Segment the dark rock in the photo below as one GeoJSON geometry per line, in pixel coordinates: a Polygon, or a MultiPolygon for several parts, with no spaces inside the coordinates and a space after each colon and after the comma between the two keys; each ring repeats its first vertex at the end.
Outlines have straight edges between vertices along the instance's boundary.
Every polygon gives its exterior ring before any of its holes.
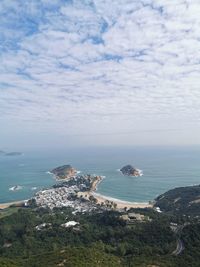
{"type": "Polygon", "coordinates": [[[142,174],[141,170],[135,168],[131,165],[127,165],[120,169],[120,171],[121,171],[123,175],[128,176],[141,176],[142,174]]]}

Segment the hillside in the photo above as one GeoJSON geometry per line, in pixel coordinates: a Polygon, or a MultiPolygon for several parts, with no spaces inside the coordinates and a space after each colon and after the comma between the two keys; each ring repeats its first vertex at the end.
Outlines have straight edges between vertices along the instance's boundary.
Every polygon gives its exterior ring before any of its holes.
{"type": "Polygon", "coordinates": [[[19,208],[9,214],[9,209],[6,211],[0,211],[0,232],[0,266],[9,267],[43,267],[50,266],[54,267],[58,266],[75,267],[85,266],[98,267],[110,267],[114,266],[127,267],[148,267],[152,266],[161,267],[173,267],[186,266],[199,267],[200,227],[200,220],[196,217],[199,213],[199,206],[200,186],[192,186],[173,189],[163,194],[156,199],[155,207],[160,207],[163,212],[159,213],[152,209],[134,209],[118,211],[114,210],[107,211],[100,208],[95,211],[83,213],[80,212],[74,213],[73,209],[64,207],[51,209],[45,208],[19,208]],[[177,245],[180,240],[184,248],[179,254],[175,255],[172,253],[176,250],[177,245]],[[125,220],[126,216],[131,216],[132,220],[125,220]],[[138,217],[144,217],[146,220],[139,220],[138,217]]]}
{"type": "Polygon", "coordinates": [[[200,185],[196,185],[198,186],[192,186],[176,188],[168,191],[165,193],[157,197],[155,200],[156,201],[155,206],[160,208],[162,211],[166,212],[170,212],[176,214],[188,215],[192,216],[196,216],[200,215],[200,185]]]}

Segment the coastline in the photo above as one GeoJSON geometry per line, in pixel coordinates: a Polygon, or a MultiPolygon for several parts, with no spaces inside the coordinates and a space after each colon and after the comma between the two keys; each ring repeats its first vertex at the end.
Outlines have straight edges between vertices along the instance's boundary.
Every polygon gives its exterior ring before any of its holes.
{"type": "Polygon", "coordinates": [[[128,208],[153,208],[153,205],[148,202],[132,202],[118,199],[107,196],[105,196],[95,192],[90,193],[98,200],[98,203],[104,202],[108,200],[108,201],[112,201],[117,204],[117,208],[121,209],[128,208]]]}
{"type": "MultiPolygon", "coordinates": [[[[95,179],[92,184],[90,190],[85,192],[80,191],[77,193],[77,197],[81,197],[90,201],[90,198],[91,196],[95,198],[98,204],[102,204],[102,203],[106,204],[108,202],[112,202],[116,204],[116,209],[121,209],[128,208],[126,209],[135,208],[153,208],[153,204],[150,204],[150,202],[131,202],[118,199],[107,196],[102,195],[96,192],[98,188],[98,186],[102,181],[105,177],[106,176],[96,175],[95,179]]],[[[65,181],[70,179],[71,178],[61,179],[51,172],[47,172],[50,174],[57,180],[55,181],[65,181]]]]}
{"type": "Polygon", "coordinates": [[[118,199],[106,196],[100,194],[95,192],[96,191],[87,191],[85,192],[78,192],[77,195],[78,197],[82,197],[85,199],[90,200],[88,199],[92,196],[96,199],[98,204],[100,204],[108,202],[112,202],[117,204],[116,209],[123,209],[128,208],[126,209],[135,208],[153,208],[153,204],[151,204],[147,202],[133,202],[125,201],[118,199]]]}
{"type": "Polygon", "coordinates": [[[24,204],[26,200],[19,200],[21,201],[16,201],[5,203],[0,203],[0,209],[3,209],[1,210],[8,208],[12,205],[17,205],[15,206],[19,205],[19,206],[24,204]]]}
{"type": "MultiPolygon", "coordinates": [[[[153,205],[148,202],[133,202],[125,201],[107,196],[102,195],[96,192],[98,188],[97,188],[98,186],[102,181],[105,177],[99,176],[97,176],[97,178],[92,185],[91,190],[86,192],[84,192],[85,194],[85,199],[86,197],[89,201],[89,197],[92,196],[96,198],[98,204],[101,204],[109,201],[112,202],[116,203],[117,205],[116,209],[121,209],[128,208],[126,209],[135,208],[153,208],[153,205]]],[[[82,195],[83,195],[83,192],[78,192],[82,195]]],[[[79,194],[78,194],[79,196],[81,195],[79,194]]]]}
{"type": "MultiPolygon", "coordinates": [[[[132,202],[119,199],[103,195],[97,192],[98,186],[105,177],[103,176],[98,176],[94,177],[96,178],[92,183],[90,190],[83,192],[81,191],[77,192],[77,197],[86,199],[92,202],[91,197],[92,197],[96,199],[96,203],[100,205],[105,204],[103,205],[112,204],[110,203],[115,204],[115,209],[117,210],[135,208],[153,208],[153,204],[149,202],[132,202]]],[[[10,207],[12,205],[21,206],[28,200],[19,200],[21,201],[16,201],[5,203],[0,203],[0,209],[5,209],[10,207]]],[[[61,180],[65,180],[67,179],[63,179],[61,180]]]]}
{"type": "Polygon", "coordinates": [[[96,178],[93,182],[91,187],[90,192],[95,192],[96,191],[98,186],[101,182],[103,179],[103,177],[101,176],[96,176],[96,178]]]}

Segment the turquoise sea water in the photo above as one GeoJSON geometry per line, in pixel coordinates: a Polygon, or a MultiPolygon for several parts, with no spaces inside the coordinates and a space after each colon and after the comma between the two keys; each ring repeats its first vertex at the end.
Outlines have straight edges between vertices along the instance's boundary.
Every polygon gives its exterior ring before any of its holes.
{"type": "Polygon", "coordinates": [[[98,187],[97,193],[127,201],[144,202],[152,200],[158,195],[174,187],[200,184],[200,147],[169,147],[165,148],[157,147],[136,147],[128,148],[116,147],[114,148],[72,149],[54,150],[31,152],[24,152],[24,156],[0,156],[0,203],[30,198],[37,190],[48,187],[54,184],[55,180],[47,172],[55,167],[65,164],[70,164],[83,173],[88,173],[102,175],[106,177],[98,187]],[[125,177],[117,170],[127,164],[132,164],[133,166],[143,170],[145,176],[139,177],[125,177]],[[9,191],[9,188],[16,185],[21,185],[22,189],[18,191],[9,191]],[[38,187],[35,192],[32,187],[38,187]]]}

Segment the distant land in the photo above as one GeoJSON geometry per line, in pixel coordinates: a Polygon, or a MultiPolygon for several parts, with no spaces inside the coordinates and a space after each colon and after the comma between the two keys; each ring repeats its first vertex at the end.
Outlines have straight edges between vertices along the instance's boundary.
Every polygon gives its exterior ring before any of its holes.
{"type": "Polygon", "coordinates": [[[7,156],[19,156],[23,154],[22,152],[14,152],[16,151],[12,152],[6,152],[2,150],[0,150],[0,155],[7,156]]]}
{"type": "Polygon", "coordinates": [[[5,156],[19,156],[23,154],[24,153],[18,152],[8,152],[10,153],[5,153],[5,156]]]}

